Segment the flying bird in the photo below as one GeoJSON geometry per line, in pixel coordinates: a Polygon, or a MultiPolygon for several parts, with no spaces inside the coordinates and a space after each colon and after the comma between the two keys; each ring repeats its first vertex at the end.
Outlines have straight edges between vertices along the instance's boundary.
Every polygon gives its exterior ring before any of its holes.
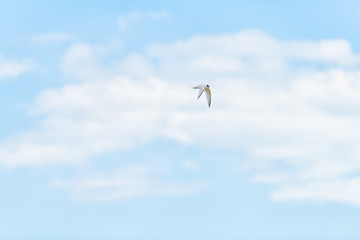
{"type": "Polygon", "coordinates": [[[198,98],[198,100],[204,91],[206,92],[206,95],[209,108],[211,104],[211,95],[210,86],[208,85],[199,85],[192,88],[195,89],[199,89],[199,93],[198,98]]]}

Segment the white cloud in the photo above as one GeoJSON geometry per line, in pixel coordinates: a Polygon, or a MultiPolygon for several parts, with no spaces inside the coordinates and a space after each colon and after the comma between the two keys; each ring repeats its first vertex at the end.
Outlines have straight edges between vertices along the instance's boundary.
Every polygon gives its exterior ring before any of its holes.
{"type": "Polygon", "coordinates": [[[277,189],[272,193],[272,198],[277,201],[294,200],[307,200],[323,202],[331,200],[332,201],[345,203],[360,206],[360,177],[353,177],[351,178],[328,180],[312,181],[308,183],[303,183],[296,185],[284,185],[277,189]]]}
{"type": "Polygon", "coordinates": [[[201,168],[201,164],[199,162],[189,159],[187,159],[183,161],[183,165],[184,169],[193,171],[198,170],[201,168]]]}
{"type": "MultiPolygon", "coordinates": [[[[11,136],[0,144],[0,162],[9,167],[58,163],[74,163],[85,160],[94,155],[117,149],[134,148],[143,143],[160,138],[170,139],[201,148],[209,148],[225,151],[229,149],[243,151],[247,160],[242,160],[241,170],[254,172],[254,181],[268,183],[274,186],[273,199],[318,199],[316,191],[310,188],[311,184],[342,184],[355,192],[354,177],[360,169],[359,151],[360,147],[360,71],[356,70],[359,65],[359,55],[353,53],[348,42],[340,39],[317,41],[280,41],[260,31],[245,31],[235,34],[208,36],[196,36],[186,41],[148,46],[144,53],[133,53],[121,61],[109,61],[106,56],[112,51],[104,47],[85,44],[74,44],[65,55],[63,65],[64,76],[71,81],[62,87],[43,91],[32,104],[31,113],[43,118],[36,128],[22,134],[11,136]],[[207,109],[205,98],[196,99],[197,93],[190,87],[202,83],[209,83],[213,93],[212,107],[207,109]]],[[[340,201],[350,203],[356,202],[348,200],[355,195],[347,194],[347,200],[337,196],[336,188],[327,187],[323,191],[322,200],[340,201]]]]}
{"type": "Polygon", "coordinates": [[[74,36],[68,33],[62,32],[50,32],[48,33],[38,34],[31,36],[31,40],[35,43],[53,43],[64,42],[69,41],[74,39],[74,36]]]}
{"type": "Polygon", "coordinates": [[[30,59],[24,59],[15,61],[6,59],[2,56],[0,54],[0,81],[10,78],[18,77],[20,75],[30,71],[34,69],[35,65],[34,61],[30,59]]]}
{"type": "Polygon", "coordinates": [[[164,11],[157,11],[159,12],[153,11],[136,11],[138,12],[134,12],[127,14],[121,15],[118,19],[118,24],[119,28],[123,31],[127,30],[129,26],[141,20],[149,19],[152,20],[162,20],[167,19],[171,16],[168,12],[164,11]]]}
{"type": "Polygon", "coordinates": [[[149,196],[161,196],[165,195],[169,196],[179,196],[193,194],[203,190],[209,186],[207,182],[201,180],[197,180],[185,183],[174,182],[156,177],[151,176],[152,172],[151,169],[143,165],[134,165],[105,175],[95,174],[69,180],[56,179],[52,181],[51,185],[55,187],[60,187],[69,190],[76,199],[86,201],[96,201],[105,202],[149,196]]]}

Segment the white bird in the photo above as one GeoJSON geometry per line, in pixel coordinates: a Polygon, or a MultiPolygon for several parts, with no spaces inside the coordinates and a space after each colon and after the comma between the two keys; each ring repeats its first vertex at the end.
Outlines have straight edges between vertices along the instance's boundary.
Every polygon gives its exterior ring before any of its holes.
{"type": "Polygon", "coordinates": [[[211,87],[208,85],[199,85],[194,87],[192,88],[195,89],[199,89],[199,93],[198,98],[198,100],[204,91],[206,92],[206,95],[209,108],[211,104],[211,92],[209,88],[211,87]]]}

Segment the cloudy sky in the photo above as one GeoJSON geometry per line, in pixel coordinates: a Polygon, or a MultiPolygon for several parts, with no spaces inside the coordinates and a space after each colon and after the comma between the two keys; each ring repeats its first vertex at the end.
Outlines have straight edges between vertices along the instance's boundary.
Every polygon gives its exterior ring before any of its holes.
{"type": "Polygon", "coordinates": [[[127,239],[136,240],[225,239],[277,240],[360,239],[360,200],[360,36],[358,32],[360,1],[287,1],[283,0],[225,1],[79,1],[16,0],[0,2],[0,238],[14,240],[81,240],[104,240],[127,239]],[[197,100],[197,91],[190,88],[199,84],[209,84],[212,91],[212,106],[208,109],[205,96],[197,100]]]}

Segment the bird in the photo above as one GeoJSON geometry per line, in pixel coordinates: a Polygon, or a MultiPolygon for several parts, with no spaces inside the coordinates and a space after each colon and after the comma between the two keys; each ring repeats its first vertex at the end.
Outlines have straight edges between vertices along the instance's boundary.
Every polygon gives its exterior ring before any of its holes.
{"type": "Polygon", "coordinates": [[[208,85],[199,85],[192,88],[195,89],[199,89],[199,93],[198,98],[198,100],[204,91],[206,92],[206,95],[209,108],[211,104],[211,95],[210,86],[208,85]]]}

